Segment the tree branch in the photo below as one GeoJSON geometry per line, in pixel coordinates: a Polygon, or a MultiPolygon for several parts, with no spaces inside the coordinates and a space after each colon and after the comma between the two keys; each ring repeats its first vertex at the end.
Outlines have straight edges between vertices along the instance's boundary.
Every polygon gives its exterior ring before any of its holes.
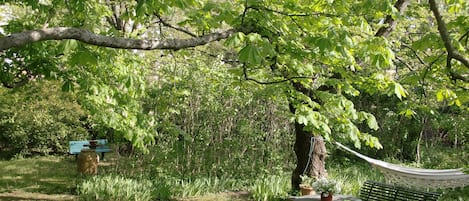
{"type": "Polygon", "coordinates": [[[310,13],[299,13],[295,14],[289,13],[283,11],[279,11],[271,9],[266,7],[256,6],[250,6],[246,8],[249,9],[257,10],[258,11],[263,10],[282,15],[292,17],[300,17],[317,16],[336,17],[338,17],[338,15],[331,14],[327,13],[318,12],[310,13]]]}
{"type": "MultiPolygon", "coordinates": [[[[462,64],[468,68],[469,68],[469,60],[464,57],[460,54],[458,52],[453,46],[451,43],[451,39],[447,30],[446,25],[439,11],[436,3],[435,0],[429,0],[430,8],[434,15],[437,22],[438,29],[441,37],[444,43],[445,47],[447,51],[449,60],[453,59],[453,58],[457,60],[462,63],[462,64]]],[[[450,60],[447,64],[451,64],[450,60]]],[[[450,65],[446,67],[450,67],[450,65]]]]}
{"type": "MultiPolygon", "coordinates": [[[[397,24],[397,23],[390,14],[386,18],[384,23],[387,24],[388,24],[388,26],[384,26],[379,29],[375,35],[376,36],[380,36],[387,37],[393,30],[397,24]]],[[[398,0],[394,6],[401,14],[403,13],[410,2],[410,0],[398,0]]]]}
{"type": "Polygon", "coordinates": [[[296,79],[312,79],[312,77],[302,76],[297,76],[286,78],[281,80],[271,81],[261,81],[248,77],[246,65],[244,63],[243,65],[243,74],[245,79],[249,81],[252,81],[258,84],[268,85],[271,84],[277,84],[285,82],[296,79]]]}
{"type": "Polygon", "coordinates": [[[414,54],[421,64],[426,65],[425,61],[420,57],[416,51],[417,50],[415,50],[410,46],[406,44],[402,43],[404,44],[400,45],[411,50],[413,54],[414,54]]]}
{"type": "Polygon", "coordinates": [[[157,18],[158,18],[160,23],[165,26],[173,29],[184,33],[193,37],[198,37],[197,35],[185,29],[178,27],[176,27],[172,25],[164,20],[162,18],[159,14],[155,14],[157,18]]]}
{"type": "Polygon", "coordinates": [[[211,42],[217,41],[228,38],[233,34],[241,30],[235,29],[231,29],[220,32],[216,32],[197,37],[185,39],[176,39],[154,40],[136,39],[106,36],[93,33],[88,30],[78,28],[66,27],[59,27],[55,28],[49,28],[26,31],[12,34],[8,36],[0,38],[0,51],[16,47],[20,47],[27,44],[41,41],[54,40],[74,39],[85,43],[98,46],[125,49],[139,49],[143,50],[164,49],[178,50],[180,49],[199,46],[207,44],[211,42]]]}

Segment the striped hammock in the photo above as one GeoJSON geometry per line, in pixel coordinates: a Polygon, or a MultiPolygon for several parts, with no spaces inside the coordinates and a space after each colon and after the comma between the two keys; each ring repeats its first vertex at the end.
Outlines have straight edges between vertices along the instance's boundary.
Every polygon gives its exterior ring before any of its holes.
{"type": "Polygon", "coordinates": [[[379,169],[384,175],[387,181],[387,182],[411,188],[424,189],[430,190],[463,187],[469,185],[469,175],[462,172],[462,168],[456,169],[442,169],[438,170],[406,167],[371,158],[355,151],[337,142],[334,142],[340,147],[347,151],[352,153],[358,157],[363,159],[370,163],[373,166],[379,169]]]}

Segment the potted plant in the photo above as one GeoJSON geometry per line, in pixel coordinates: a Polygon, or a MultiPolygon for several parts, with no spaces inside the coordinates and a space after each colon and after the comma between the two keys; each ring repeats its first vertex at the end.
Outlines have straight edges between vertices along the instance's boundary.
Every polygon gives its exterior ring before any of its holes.
{"type": "Polygon", "coordinates": [[[321,201],[332,201],[333,194],[340,192],[340,188],[336,181],[331,179],[321,178],[314,182],[312,186],[316,191],[321,193],[321,201]]]}
{"type": "Polygon", "coordinates": [[[92,149],[96,149],[98,145],[99,141],[97,140],[89,140],[89,148],[92,149]]]}
{"type": "Polygon", "coordinates": [[[300,188],[301,195],[314,195],[315,193],[315,192],[312,186],[315,181],[315,178],[307,176],[308,175],[301,175],[300,177],[302,182],[301,183],[299,186],[300,188]]]}

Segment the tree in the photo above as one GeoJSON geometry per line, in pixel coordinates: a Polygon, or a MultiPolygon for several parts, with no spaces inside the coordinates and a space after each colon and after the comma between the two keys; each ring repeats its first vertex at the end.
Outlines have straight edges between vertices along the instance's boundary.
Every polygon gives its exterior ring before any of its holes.
{"type": "MultiPolygon", "coordinates": [[[[292,179],[293,188],[297,188],[302,170],[309,174],[315,172],[307,164],[311,136],[323,136],[326,141],[337,139],[350,140],[357,148],[363,143],[372,147],[382,147],[376,137],[359,130],[357,126],[365,125],[372,130],[379,129],[373,114],[356,110],[354,104],[350,99],[363,93],[387,95],[405,99],[409,91],[385,73],[389,70],[395,70],[403,52],[399,44],[406,39],[403,32],[394,34],[399,22],[404,22],[410,27],[425,26],[432,30],[436,29],[426,22],[414,21],[431,11],[435,17],[438,30],[437,39],[444,43],[444,47],[439,46],[429,52],[445,52],[446,66],[444,75],[467,90],[468,62],[467,2],[451,0],[437,5],[434,0],[425,3],[403,0],[370,1],[333,0],[303,1],[294,0],[282,1],[241,0],[235,1],[205,1],[199,0],[157,1],[152,0],[130,1],[51,1],[2,2],[9,7],[26,9],[28,14],[9,21],[5,28],[7,36],[0,38],[0,49],[4,64],[1,78],[4,86],[14,86],[25,82],[39,75],[49,78],[56,75],[64,81],[64,89],[81,88],[90,94],[87,106],[96,114],[106,111],[105,115],[100,115],[100,122],[106,123],[135,144],[143,146],[145,141],[151,141],[154,123],[147,114],[142,114],[139,102],[134,98],[143,96],[141,90],[144,86],[138,64],[149,64],[145,59],[135,52],[115,49],[164,50],[179,50],[210,44],[226,39],[223,45],[228,53],[230,49],[236,51],[238,60],[237,71],[246,80],[265,85],[275,84],[280,86],[288,100],[296,130],[295,150],[298,160],[292,179]],[[439,6],[449,6],[453,8],[451,16],[440,14],[439,6]],[[174,30],[168,39],[162,31],[163,27],[174,30]],[[423,12],[403,12],[408,5],[423,12]],[[445,24],[452,24],[449,31],[445,24]],[[136,76],[128,73],[135,72],[136,76]]],[[[422,38],[422,42],[435,38],[422,38]]],[[[413,57],[405,57],[414,61],[413,57]]]]}

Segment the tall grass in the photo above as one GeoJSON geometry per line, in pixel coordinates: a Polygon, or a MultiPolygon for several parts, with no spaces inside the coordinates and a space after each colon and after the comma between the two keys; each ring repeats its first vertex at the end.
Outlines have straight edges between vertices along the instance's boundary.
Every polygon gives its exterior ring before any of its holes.
{"type": "Polygon", "coordinates": [[[351,195],[358,196],[360,188],[364,182],[368,180],[379,181],[384,181],[384,176],[378,171],[380,170],[375,169],[365,162],[355,161],[343,161],[343,163],[339,163],[336,161],[332,161],[334,162],[328,163],[327,169],[330,177],[335,179],[341,187],[342,192],[340,193],[351,195]]]}
{"type": "Polygon", "coordinates": [[[199,196],[211,193],[215,193],[223,191],[227,189],[239,188],[239,182],[235,179],[227,178],[209,177],[207,178],[199,178],[188,180],[181,180],[177,181],[175,186],[176,188],[175,192],[174,192],[176,196],[181,197],[190,197],[199,196]]]}
{"type": "Polygon", "coordinates": [[[86,180],[79,184],[77,188],[80,200],[89,201],[99,200],[100,201],[128,201],[132,200],[137,201],[148,201],[153,199],[156,195],[155,186],[151,181],[143,179],[131,179],[116,175],[107,175],[103,176],[96,176],[86,180]]]}
{"type": "Polygon", "coordinates": [[[290,188],[290,181],[288,175],[283,174],[281,175],[270,175],[263,178],[256,179],[251,187],[252,198],[257,201],[267,201],[284,200],[288,195],[290,188]]]}

